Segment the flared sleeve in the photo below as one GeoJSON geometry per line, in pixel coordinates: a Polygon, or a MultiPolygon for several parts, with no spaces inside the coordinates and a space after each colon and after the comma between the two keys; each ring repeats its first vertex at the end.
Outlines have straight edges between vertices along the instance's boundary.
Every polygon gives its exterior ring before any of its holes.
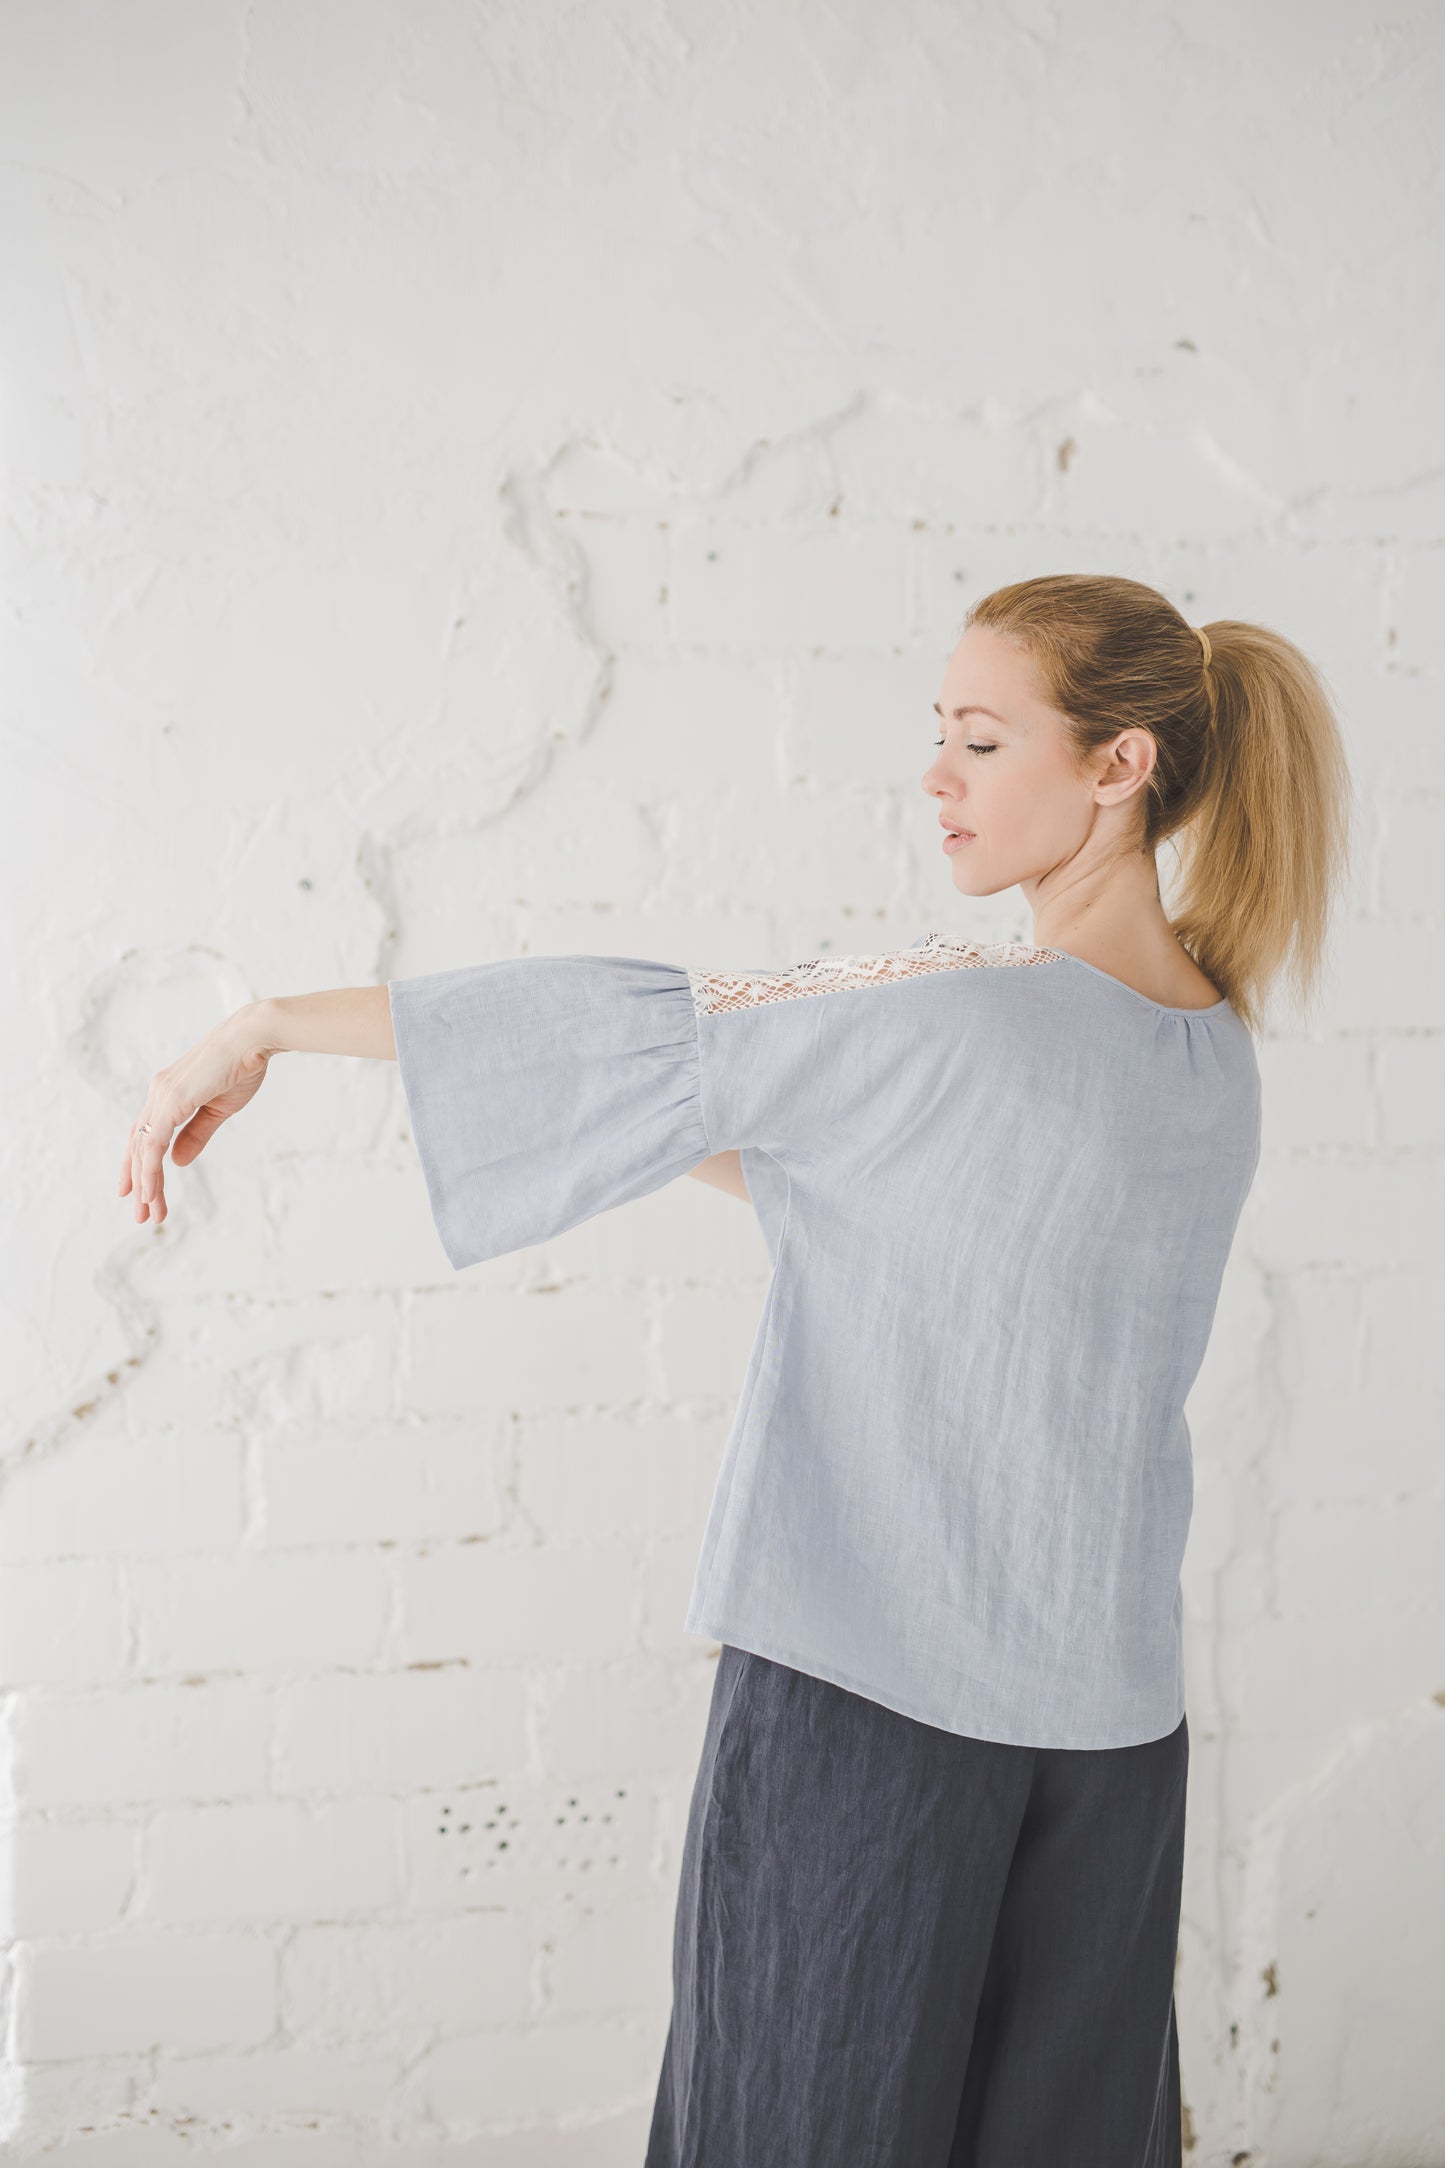
{"type": "Polygon", "coordinates": [[[702,1111],[698,1022],[687,968],[647,958],[566,955],[485,962],[387,982],[399,1071],[433,1218],[446,1256],[456,1270],[532,1245],[682,1176],[712,1153],[702,1111]]]}

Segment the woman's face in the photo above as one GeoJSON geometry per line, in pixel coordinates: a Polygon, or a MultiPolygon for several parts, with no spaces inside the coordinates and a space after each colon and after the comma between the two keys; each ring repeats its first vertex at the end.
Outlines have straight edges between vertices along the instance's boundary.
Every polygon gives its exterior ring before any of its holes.
{"type": "Polygon", "coordinates": [[[1087,771],[1080,773],[1062,714],[1044,699],[1030,659],[1016,643],[984,627],[967,628],[948,661],[937,703],[940,745],[921,783],[948,827],[962,833],[954,842],[939,828],[942,846],[952,861],[953,886],[963,894],[982,897],[1018,884],[1028,890],[1074,860],[1090,841],[1117,841],[1139,816],[1134,800],[1154,759],[1148,733],[1130,730],[1094,755],[1087,771]]]}

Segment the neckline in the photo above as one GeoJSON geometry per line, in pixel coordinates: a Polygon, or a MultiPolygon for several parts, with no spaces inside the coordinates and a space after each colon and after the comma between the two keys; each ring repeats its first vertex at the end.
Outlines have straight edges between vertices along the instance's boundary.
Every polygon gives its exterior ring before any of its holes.
{"type": "Polygon", "coordinates": [[[1058,958],[1072,963],[1125,992],[1133,998],[1159,1013],[1188,1017],[1204,1017],[1216,1015],[1231,1005],[1226,997],[1222,997],[1214,1003],[1195,1007],[1162,1004],[1143,994],[1115,975],[1107,973],[1071,952],[1051,948],[1050,953],[1058,958]]]}

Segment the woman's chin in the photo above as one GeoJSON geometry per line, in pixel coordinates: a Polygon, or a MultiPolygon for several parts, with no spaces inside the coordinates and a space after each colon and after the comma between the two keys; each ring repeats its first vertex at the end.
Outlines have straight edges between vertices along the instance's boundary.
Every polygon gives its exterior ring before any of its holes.
{"type": "Polygon", "coordinates": [[[981,897],[992,893],[994,884],[988,881],[982,866],[977,859],[967,860],[963,852],[954,854],[951,868],[953,885],[956,892],[970,896],[981,897]]]}

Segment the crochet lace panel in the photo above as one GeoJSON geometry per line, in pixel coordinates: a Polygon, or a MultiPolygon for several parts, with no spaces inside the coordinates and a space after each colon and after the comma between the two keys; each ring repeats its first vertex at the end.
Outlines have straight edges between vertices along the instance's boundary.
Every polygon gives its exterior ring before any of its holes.
{"type": "Polygon", "coordinates": [[[931,932],[916,946],[897,951],[812,959],[775,971],[738,972],[689,970],[688,975],[697,1015],[748,1008],[764,1002],[869,987],[925,973],[963,968],[1025,966],[1061,960],[1063,952],[1008,942],[982,944],[965,942],[931,932]]]}

